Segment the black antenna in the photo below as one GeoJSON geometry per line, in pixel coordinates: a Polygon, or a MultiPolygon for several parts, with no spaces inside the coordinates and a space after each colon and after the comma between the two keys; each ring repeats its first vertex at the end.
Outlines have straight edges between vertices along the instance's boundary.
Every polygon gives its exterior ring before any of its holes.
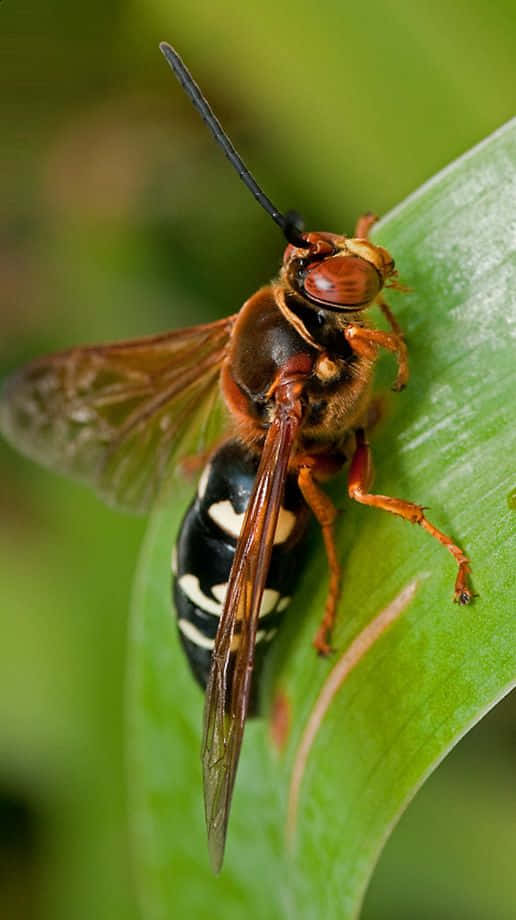
{"type": "Polygon", "coordinates": [[[288,242],[297,247],[308,248],[310,244],[302,237],[303,223],[300,215],[293,211],[289,211],[285,215],[279,211],[261,189],[250,172],[246,167],[207,101],[177,52],[167,42],[161,42],[159,47],[183,88],[207,125],[241,179],[252,193],[257,201],[279,226],[284,234],[288,242]]]}

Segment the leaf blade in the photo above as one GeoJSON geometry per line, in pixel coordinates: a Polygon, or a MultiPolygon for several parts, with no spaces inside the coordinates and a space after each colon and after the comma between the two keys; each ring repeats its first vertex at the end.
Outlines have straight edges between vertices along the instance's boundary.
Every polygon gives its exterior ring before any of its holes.
{"type": "MultiPolygon", "coordinates": [[[[451,604],[454,570],[452,559],[424,533],[384,514],[347,505],[337,534],[346,572],[335,643],[340,655],[360,630],[416,575],[425,576],[407,613],[372,649],[339,691],[315,738],[301,788],[295,849],[286,851],[284,835],[288,790],[301,733],[331,665],[316,658],[309,644],[323,605],[326,586],[325,564],[317,534],[285,627],[271,656],[266,692],[269,699],[280,690],[289,699],[292,722],[286,749],[280,756],[271,747],[266,723],[249,725],[237,785],[225,871],[215,887],[205,857],[197,750],[202,702],[187,674],[174,639],[168,599],[168,545],[187,498],[153,520],[134,598],[131,694],[134,808],[140,829],[142,877],[149,917],[162,917],[191,905],[195,888],[195,916],[286,916],[355,918],[379,852],[402,810],[447,751],[513,683],[516,672],[510,611],[511,512],[507,500],[511,487],[511,462],[516,445],[509,429],[508,394],[515,376],[509,347],[507,294],[514,275],[514,254],[508,234],[514,208],[516,122],[511,123],[438,175],[379,224],[375,238],[394,252],[402,277],[414,291],[396,299],[395,310],[407,333],[412,363],[412,379],[406,392],[388,398],[387,416],[373,439],[378,490],[431,505],[431,519],[460,542],[472,557],[474,586],[481,596],[469,610],[451,604]],[[306,596],[312,598],[311,610],[304,610],[306,596]]],[[[380,367],[379,386],[385,388],[393,374],[388,359],[380,367]]],[[[343,481],[332,486],[337,502],[342,504],[343,481]]]]}

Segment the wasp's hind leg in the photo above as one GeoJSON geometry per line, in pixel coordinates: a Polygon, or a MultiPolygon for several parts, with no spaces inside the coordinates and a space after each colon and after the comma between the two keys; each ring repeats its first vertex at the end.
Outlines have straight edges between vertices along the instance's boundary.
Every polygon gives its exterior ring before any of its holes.
{"type": "Polygon", "coordinates": [[[341,568],[338,558],[334,535],[334,523],[338,512],[331,500],[315,481],[310,466],[301,466],[298,475],[298,484],[305,501],[312,511],[321,527],[330,573],[330,580],[327,598],[323,617],[312,644],[320,654],[327,655],[331,652],[330,636],[335,620],[340,592],[341,576],[341,568]]]}
{"type": "Polygon", "coordinates": [[[446,547],[453,556],[458,566],[458,571],[455,582],[454,601],[463,605],[469,603],[474,595],[468,583],[468,577],[470,570],[469,560],[461,549],[446,535],[438,529],[426,518],[423,507],[414,503],[383,495],[373,494],[368,491],[372,481],[372,462],[370,448],[366,440],[363,428],[356,431],[356,449],[351,464],[348,477],[348,493],[351,498],[363,504],[379,508],[401,517],[406,520],[419,525],[446,547]]]}

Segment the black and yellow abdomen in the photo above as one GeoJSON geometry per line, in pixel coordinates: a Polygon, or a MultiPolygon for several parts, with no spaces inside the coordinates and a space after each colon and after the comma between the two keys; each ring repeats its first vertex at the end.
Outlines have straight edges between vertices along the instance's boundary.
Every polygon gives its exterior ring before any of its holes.
{"type": "MultiPolygon", "coordinates": [[[[228,441],[213,454],[200,478],[197,493],[182,522],[173,556],[173,592],[179,635],[193,674],[204,689],[208,679],[214,642],[222,611],[237,541],[253,486],[259,460],[237,441],[228,441]]],[[[294,590],[298,571],[298,545],[306,529],[308,511],[297,485],[295,476],[290,476],[286,484],[257,631],[253,686],[256,690],[265,653],[277,631],[294,590]]]]}

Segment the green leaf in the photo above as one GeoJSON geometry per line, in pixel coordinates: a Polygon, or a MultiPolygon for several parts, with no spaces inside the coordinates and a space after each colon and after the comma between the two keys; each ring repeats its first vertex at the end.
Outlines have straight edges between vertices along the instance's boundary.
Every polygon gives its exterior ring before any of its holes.
{"type": "MultiPolygon", "coordinates": [[[[346,573],[331,661],[318,659],[310,644],[323,608],[328,576],[320,536],[314,526],[295,598],[271,656],[264,689],[266,711],[279,692],[288,702],[290,721],[285,748],[278,753],[265,718],[248,724],[231,817],[225,866],[218,879],[210,873],[203,824],[199,752],[203,696],[191,680],[177,640],[169,589],[170,550],[189,495],[178,495],[175,507],[156,514],[151,521],[135,586],[130,671],[131,796],[139,880],[145,917],[239,918],[243,917],[355,918],[380,850],[399,816],[424,780],[462,735],[508,690],[516,675],[513,623],[514,596],[510,540],[514,515],[512,465],[516,447],[508,418],[514,386],[514,358],[510,348],[509,307],[515,272],[510,230],[514,217],[516,122],[511,123],[438,175],[379,224],[374,238],[389,248],[411,293],[390,298],[408,339],[412,377],[406,392],[386,396],[385,416],[373,436],[377,490],[430,505],[430,518],[459,542],[471,557],[477,601],[466,609],[451,604],[455,565],[446,550],[421,530],[381,512],[353,505],[345,499],[345,477],[332,483],[332,495],[343,509],[337,535],[346,573]],[[303,733],[324,683],[355,638],[411,584],[415,591],[389,629],[379,635],[336,691],[314,736],[300,784],[293,839],[289,845],[285,835],[290,784],[303,733]]],[[[388,356],[381,363],[377,388],[386,393],[395,368],[388,356]]]]}

